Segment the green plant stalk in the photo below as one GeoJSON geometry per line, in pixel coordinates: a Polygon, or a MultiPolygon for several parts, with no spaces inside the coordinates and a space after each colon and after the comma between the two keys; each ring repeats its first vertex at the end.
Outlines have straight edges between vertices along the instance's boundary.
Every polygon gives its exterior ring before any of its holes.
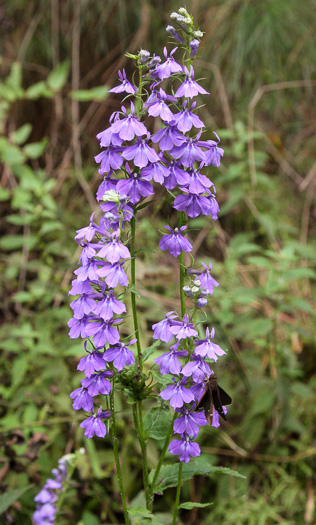
{"type": "Polygon", "coordinates": [[[183,463],[181,462],[179,462],[178,480],[178,484],[177,488],[176,497],[174,508],[173,515],[172,525],[175,525],[176,523],[177,516],[180,499],[181,490],[182,476],[183,463]]]}
{"type": "Polygon", "coordinates": [[[126,500],[121,469],[119,455],[117,439],[117,435],[115,418],[114,395],[114,379],[111,390],[110,397],[111,423],[113,447],[116,467],[121,497],[123,508],[125,524],[129,525],[129,519],[126,500]]]}
{"type": "Polygon", "coordinates": [[[164,459],[171,437],[173,433],[173,424],[176,416],[176,412],[171,423],[170,428],[168,433],[161,453],[155,472],[151,488],[152,488],[152,500],[154,493],[155,487],[160,470],[163,463],[164,459]]]}
{"type": "Polygon", "coordinates": [[[133,284],[133,289],[131,295],[132,308],[135,337],[137,340],[136,347],[137,345],[138,359],[138,364],[140,373],[142,373],[143,368],[141,347],[140,343],[139,330],[136,301],[136,291],[135,287],[136,281],[136,269],[135,246],[135,240],[136,222],[135,213],[131,220],[131,281],[132,286],[133,284]]]}
{"type": "Polygon", "coordinates": [[[56,505],[55,523],[58,524],[58,522],[60,515],[63,503],[69,487],[70,486],[70,482],[76,466],[76,462],[77,461],[73,460],[73,463],[68,467],[66,480],[64,481],[61,493],[59,495],[56,505]]]}
{"type": "Polygon", "coordinates": [[[146,442],[144,436],[143,423],[142,414],[142,410],[141,401],[137,402],[139,403],[133,405],[133,415],[134,423],[137,434],[140,444],[142,456],[142,462],[143,478],[145,493],[146,503],[146,507],[149,511],[152,507],[151,496],[151,489],[149,481],[148,473],[147,452],[146,442]]]}

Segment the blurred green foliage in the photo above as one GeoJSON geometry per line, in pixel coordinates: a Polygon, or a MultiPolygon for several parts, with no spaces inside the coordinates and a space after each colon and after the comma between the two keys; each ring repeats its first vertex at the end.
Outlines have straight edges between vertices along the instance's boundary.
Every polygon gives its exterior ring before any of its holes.
{"type": "MultiPolygon", "coordinates": [[[[200,260],[213,262],[214,274],[220,285],[205,312],[205,323],[215,326],[218,341],[227,351],[227,357],[217,369],[222,385],[234,397],[227,425],[218,430],[203,427],[200,437],[204,460],[188,468],[181,501],[213,504],[203,509],[184,503],[181,518],[183,523],[207,525],[213,523],[256,525],[314,523],[315,419],[315,263],[316,259],[314,182],[312,172],[315,129],[311,102],[315,73],[314,2],[227,0],[223,2],[200,0],[186,3],[205,32],[199,75],[206,77],[213,98],[200,110],[210,129],[217,130],[226,153],[222,167],[210,173],[222,208],[217,224],[204,217],[191,221],[189,235],[200,260]],[[265,84],[290,80],[306,82],[301,87],[267,92],[256,106],[254,135],[246,115],[256,90],[265,84]],[[251,183],[248,146],[253,136],[257,185],[251,183]],[[229,469],[247,478],[231,477],[229,469]]],[[[82,354],[82,344],[68,340],[66,323],[70,315],[67,294],[79,254],[73,240],[75,230],[87,224],[98,180],[92,157],[98,151],[94,135],[105,127],[110,113],[119,107],[118,99],[108,97],[106,85],[115,83],[117,67],[128,66],[122,57],[127,48],[131,53],[144,46],[158,53],[166,38],[164,30],[170,12],[180,5],[171,1],[80,1],[79,20],[74,1],[30,2],[11,0],[0,11],[1,44],[0,120],[1,294],[2,298],[1,351],[1,471],[0,522],[28,524],[34,507],[33,498],[61,456],[84,445],[86,450],[66,499],[62,523],[92,525],[121,522],[121,506],[110,440],[84,440],[79,417],[71,408],[69,392],[78,386],[77,362],[82,354]],[[72,53],[72,44],[80,34],[79,86],[75,82],[78,66],[72,53]]],[[[165,191],[156,187],[156,204],[143,211],[138,233],[139,245],[157,252],[140,252],[138,266],[139,307],[144,349],[148,347],[148,368],[161,351],[151,341],[151,325],[175,306],[177,292],[172,258],[156,249],[165,220],[175,220],[165,191]]],[[[144,495],[141,490],[140,455],[131,423],[130,408],[118,400],[118,426],[124,481],[132,506],[131,523],[144,523],[144,495]]],[[[149,464],[155,469],[166,425],[171,417],[167,406],[155,407],[148,401],[149,414],[145,421],[148,437],[149,464]]],[[[156,522],[168,524],[174,497],[174,474],[170,456],[155,505],[156,522]]],[[[156,523],[149,515],[146,522],[156,523]]]]}

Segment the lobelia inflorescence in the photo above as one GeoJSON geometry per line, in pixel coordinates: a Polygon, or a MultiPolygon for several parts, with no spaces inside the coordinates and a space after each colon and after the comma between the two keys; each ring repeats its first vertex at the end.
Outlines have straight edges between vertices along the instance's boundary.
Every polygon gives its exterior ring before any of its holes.
{"type": "MultiPolygon", "coordinates": [[[[219,166],[224,152],[219,146],[219,137],[215,132],[215,140],[201,140],[205,125],[196,113],[195,96],[209,94],[195,78],[193,65],[203,34],[193,28],[193,18],[182,8],[170,16],[179,27],[168,26],[167,31],[177,44],[170,52],[164,47],[162,59],[142,49],[137,55],[126,54],[136,63],[139,80],[136,86],[135,76],[129,81],[125,70],[119,71],[119,85],[109,91],[124,96],[124,105],[111,115],[108,127],[97,135],[102,151],[95,157],[102,180],[97,193],[101,216],[98,223],[92,213],[89,225],[77,231],[76,240],[82,250],[76,276],[69,294],[78,297],[71,302],[73,316],[68,323],[70,339],[83,338],[86,355],[79,362],[77,369],[85,374],[78,388],[70,394],[74,410],[83,410],[91,415],[80,424],[88,440],[95,435],[104,438],[108,432],[104,420],[110,418],[111,433],[116,436],[114,401],[115,384],[127,384],[134,400],[133,411],[135,427],[140,441],[147,509],[151,509],[158,474],[167,449],[183,463],[201,454],[199,446],[194,440],[198,437],[199,427],[207,424],[204,412],[194,412],[211,371],[210,364],[226,353],[213,340],[215,333],[207,328],[205,338],[199,337],[196,323],[197,311],[206,305],[218,284],[211,274],[212,266],[202,263],[202,270],[184,267],[184,253],[192,252],[192,245],[186,237],[189,219],[204,215],[216,220],[219,209],[215,195],[215,187],[206,174],[209,166],[219,166]],[[147,386],[150,373],[144,374],[136,305],[135,275],[136,253],[135,245],[137,212],[152,201],[144,200],[154,194],[154,183],[164,186],[173,200],[173,207],[177,212],[177,226],[167,225],[159,244],[160,250],[168,250],[172,256],[179,259],[181,312],[168,312],[163,320],[153,325],[153,338],[164,343],[172,343],[168,351],[155,360],[162,376],[172,374],[171,382],[158,395],[175,409],[172,428],[150,485],[142,418],[142,400],[152,394],[153,385],[147,386]],[[120,329],[128,310],[122,299],[131,294],[134,333],[124,338],[120,329]],[[186,311],[185,296],[193,302],[189,315],[186,311]],[[153,119],[159,120],[160,129],[152,134],[153,119]],[[182,64],[174,56],[181,55],[181,49],[183,55],[182,64]],[[170,441],[173,430],[178,437],[170,441]],[[130,281],[126,273],[130,265],[130,281]],[[136,359],[132,348],[136,346],[136,359]]],[[[117,441],[114,450],[126,524],[128,522],[127,507],[118,458],[117,441]]],[[[214,408],[213,426],[219,426],[219,417],[214,408]]]]}

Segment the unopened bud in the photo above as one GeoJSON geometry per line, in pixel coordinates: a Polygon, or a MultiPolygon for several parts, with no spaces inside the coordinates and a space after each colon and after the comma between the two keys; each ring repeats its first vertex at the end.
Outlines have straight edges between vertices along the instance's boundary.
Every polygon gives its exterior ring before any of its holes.
{"type": "Polygon", "coordinates": [[[197,54],[198,49],[200,44],[200,41],[196,39],[195,39],[190,42],[191,53],[190,51],[190,58],[195,58],[197,54]]]}
{"type": "Polygon", "coordinates": [[[205,298],[200,298],[199,300],[198,298],[197,304],[197,308],[201,308],[205,307],[207,303],[207,299],[205,298]]]}
{"type": "Polygon", "coordinates": [[[195,31],[192,33],[195,38],[202,38],[204,34],[202,31],[198,30],[196,31],[195,31]]]}
{"type": "Polygon", "coordinates": [[[159,64],[161,62],[161,58],[158,56],[154,56],[146,65],[148,68],[152,68],[159,64]]]}
{"type": "Polygon", "coordinates": [[[150,52],[142,49],[139,53],[139,60],[140,64],[145,64],[148,60],[150,56],[150,52]]]}
{"type": "Polygon", "coordinates": [[[180,43],[184,43],[185,42],[183,38],[179,35],[178,31],[172,26],[168,25],[166,29],[166,30],[176,41],[180,43]]]}

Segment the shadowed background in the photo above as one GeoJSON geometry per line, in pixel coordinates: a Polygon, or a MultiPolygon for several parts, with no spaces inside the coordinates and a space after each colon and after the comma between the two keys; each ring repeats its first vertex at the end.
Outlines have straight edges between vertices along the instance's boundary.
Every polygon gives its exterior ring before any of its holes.
{"type": "MultiPolygon", "coordinates": [[[[233,397],[227,423],[218,430],[203,427],[199,439],[204,459],[215,465],[229,467],[248,477],[244,480],[222,475],[198,476],[184,483],[183,501],[213,502],[213,507],[181,512],[183,524],[259,524],[299,524],[314,523],[315,419],[315,230],[315,84],[315,1],[290,0],[194,0],[185,4],[204,34],[195,70],[212,96],[200,98],[200,115],[209,130],[218,132],[225,155],[220,169],[212,168],[208,174],[216,186],[221,212],[217,223],[203,216],[191,221],[190,238],[196,258],[211,262],[220,285],[206,309],[206,324],[215,326],[217,341],[228,353],[216,368],[221,384],[233,397]]],[[[78,361],[83,352],[82,343],[68,340],[66,323],[71,314],[67,295],[80,253],[73,239],[76,230],[86,225],[96,206],[95,195],[100,179],[93,157],[100,151],[95,135],[106,127],[111,113],[120,108],[120,98],[106,93],[117,81],[117,70],[125,66],[129,79],[132,71],[124,52],[136,53],[141,47],[159,55],[168,39],[164,28],[170,23],[169,14],[182,5],[171,1],[10,0],[0,6],[0,129],[1,287],[2,305],[0,334],[1,360],[0,512],[3,523],[30,524],[34,497],[60,456],[84,445],[86,453],[64,505],[64,523],[93,525],[123,521],[110,439],[84,440],[79,424],[83,418],[72,410],[69,393],[79,385],[78,361]],[[10,501],[6,492],[17,491],[10,501]]],[[[140,254],[138,265],[138,289],[142,297],[138,300],[144,347],[151,345],[151,325],[177,306],[176,260],[157,249],[162,227],[175,219],[162,186],[155,186],[155,206],[144,209],[138,228],[138,245],[157,252],[140,254]]],[[[118,419],[124,478],[130,501],[142,505],[140,454],[130,422],[130,408],[120,404],[118,419]]],[[[155,509],[161,523],[169,524],[175,489],[170,488],[157,498],[155,509]]],[[[156,466],[164,428],[160,426],[149,441],[149,463],[156,466]]],[[[130,318],[124,330],[133,331],[130,318]]]]}

